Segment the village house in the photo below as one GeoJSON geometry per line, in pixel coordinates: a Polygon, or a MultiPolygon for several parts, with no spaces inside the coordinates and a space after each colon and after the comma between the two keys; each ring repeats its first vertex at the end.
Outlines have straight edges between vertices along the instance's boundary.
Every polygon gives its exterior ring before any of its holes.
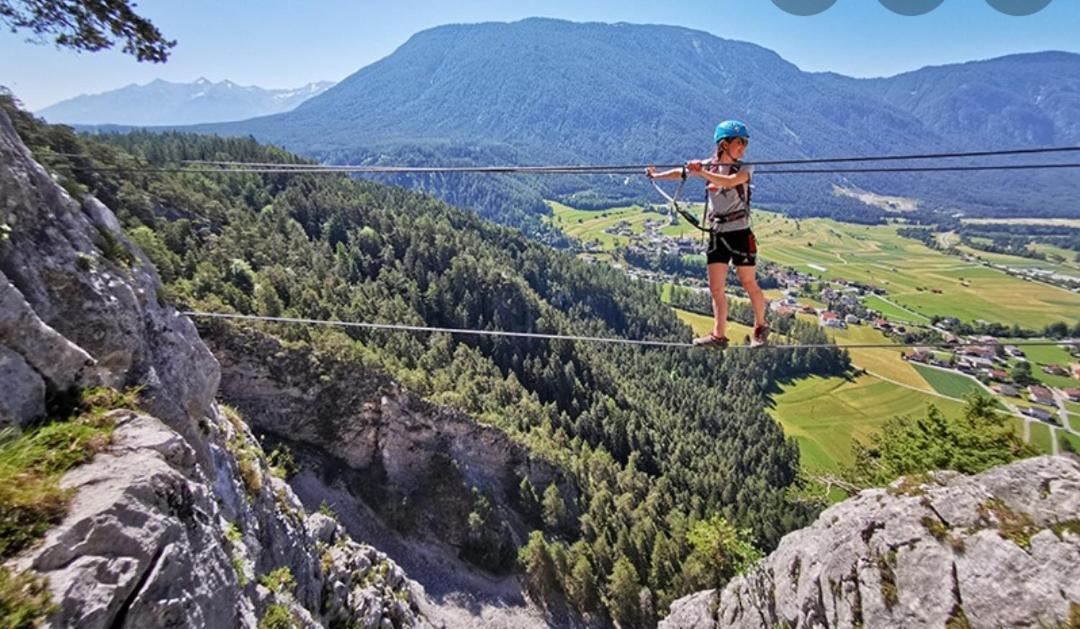
{"type": "Polygon", "coordinates": [[[1005,346],[1005,350],[1008,355],[1017,358],[1023,358],[1025,355],[1023,351],[1019,347],[1013,346],[1005,346]]]}
{"type": "Polygon", "coordinates": [[[1065,377],[1069,377],[1069,372],[1065,368],[1060,365],[1056,364],[1048,364],[1041,367],[1045,374],[1046,373],[1052,375],[1065,377]]]}
{"type": "Polygon", "coordinates": [[[837,313],[829,311],[824,311],[819,318],[819,322],[821,326],[843,329],[847,327],[843,320],[838,317],[837,313]]]}
{"type": "Polygon", "coordinates": [[[1036,385],[1030,385],[1028,389],[1029,396],[1032,402],[1050,406],[1056,406],[1055,400],[1049,389],[1045,387],[1036,385]]]}
{"type": "Polygon", "coordinates": [[[1034,407],[1026,407],[1021,409],[1021,412],[1025,415],[1047,422],[1051,420],[1052,414],[1047,411],[1046,410],[1034,407]]]}
{"type": "Polygon", "coordinates": [[[1010,376],[1006,371],[998,369],[989,369],[985,372],[987,376],[996,381],[1003,382],[1010,381],[1010,376]]]}
{"type": "Polygon", "coordinates": [[[926,363],[930,361],[933,355],[929,351],[919,348],[909,354],[903,354],[903,358],[909,361],[922,363],[926,363]]]}
{"type": "Polygon", "coordinates": [[[996,393],[1003,396],[1012,397],[1019,397],[1019,392],[1014,385],[1000,383],[992,386],[991,389],[996,393]]]}
{"type": "Polygon", "coordinates": [[[965,355],[984,358],[992,360],[996,357],[996,353],[994,349],[986,347],[964,347],[961,352],[965,355]]]}
{"type": "Polygon", "coordinates": [[[1068,388],[1061,391],[1069,401],[1076,402],[1080,402],[1080,388],[1068,388]]]}

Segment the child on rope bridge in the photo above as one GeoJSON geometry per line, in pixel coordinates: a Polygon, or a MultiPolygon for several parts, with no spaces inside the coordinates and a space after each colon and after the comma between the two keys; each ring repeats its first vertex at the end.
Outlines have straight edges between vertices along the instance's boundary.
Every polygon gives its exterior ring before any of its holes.
{"type": "Polygon", "coordinates": [[[706,219],[710,234],[707,254],[707,272],[714,313],[714,327],[708,335],[694,340],[694,344],[703,347],[727,347],[729,341],[725,333],[728,309],[725,288],[729,264],[734,264],[736,275],[750,298],[755,320],[751,346],[760,346],[766,343],[769,329],[765,319],[765,298],[756,281],[755,272],[757,246],[750,219],[750,184],[752,167],[740,164],[749,143],[749,134],[746,125],[736,120],[726,120],[717,126],[714,136],[716,151],[714,157],[706,160],[688,162],[685,167],[658,172],[651,166],[645,172],[650,179],[679,179],[689,175],[705,179],[707,184],[706,219]]]}

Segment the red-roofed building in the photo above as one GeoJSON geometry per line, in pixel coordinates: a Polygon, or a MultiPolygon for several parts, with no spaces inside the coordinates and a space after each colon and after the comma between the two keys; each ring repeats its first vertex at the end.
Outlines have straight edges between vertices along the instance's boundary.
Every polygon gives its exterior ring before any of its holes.
{"type": "Polygon", "coordinates": [[[820,325],[828,327],[839,328],[846,328],[846,323],[834,312],[828,311],[820,313],[819,320],[820,325]]]}
{"type": "Polygon", "coordinates": [[[1067,389],[1063,389],[1063,394],[1071,401],[1076,402],[1080,402],[1080,388],[1069,388],[1067,389]]]}
{"type": "Polygon", "coordinates": [[[1032,402],[1045,405],[1056,406],[1056,403],[1054,397],[1049,390],[1045,387],[1034,385],[1028,387],[1029,396],[1032,402]]]}

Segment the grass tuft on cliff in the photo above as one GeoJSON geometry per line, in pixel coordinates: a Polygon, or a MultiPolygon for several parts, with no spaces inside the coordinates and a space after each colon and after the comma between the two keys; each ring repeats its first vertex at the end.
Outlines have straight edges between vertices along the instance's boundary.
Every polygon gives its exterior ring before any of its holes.
{"type": "MultiPolygon", "coordinates": [[[[118,408],[137,408],[138,389],[121,392],[106,387],[81,390],[59,420],[48,421],[22,432],[10,428],[0,431],[0,562],[33,544],[66,515],[72,492],[59,486],[64,473],[88,460],[110,443],[113,424],[107,413],[118,408]]],[[[0,567],[0,617],[3,627],[30,627],[50,610],[49,596],[43,581],[28,572],[18,574],[0,567]]]]}

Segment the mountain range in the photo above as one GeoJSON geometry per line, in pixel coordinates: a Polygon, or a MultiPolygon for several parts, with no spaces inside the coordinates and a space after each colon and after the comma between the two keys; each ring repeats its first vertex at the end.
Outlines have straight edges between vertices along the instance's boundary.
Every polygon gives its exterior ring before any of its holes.
{"type": "MultiPolygon", "coordinates": [[[[234,122],[189,126],[185,130],[254,137],[329,163],[405,164],[667,163],[709,155],[715,122],[730,116],[746,120],[754,137],[747,159],[803,158],[1019,148],[1080,143],[1080,55],[1058,52],[1033,53],[922,69],[888,78],[864,79],[804,71],[767,48],[681,27],[571,22],[534,18],[517,22],[442,26],[415,34],[391,55],[360,70],[289,112],[234,122]]],[[[1003,181],[1000,173],[871,174],[758,177],[756,198],[761,204],[797,215],[830,215],[845,219],[879,221],[888,211],[837,193],[837,188],[910,198],[926,211],[950,214],[1076,216],[1080,181],[1059,171],[1045,171],[1003,181]]],[[[537,228],[545,197],[593,207],[654,199],[643,178],[613,177],[526,179],[409,176],[387,180],[425,190],[504,222],[537,228]]]]}
{"type": "Polygon", "coordinates": [[[287,112],[306,100],[320,94],[333,85],[330,81],[312,82],[295,89],[266,89],[255,86],[242,86],[226,79],[216,83],[201,77],[192,83],[176,83],[158,79],[144,85],[133,84],[98,94],[81,95],[38,110],[37,114],[54,123],[87,124],[110,123],[141,126],[188,124],[240,120],[254,117],[287,112]]]}

